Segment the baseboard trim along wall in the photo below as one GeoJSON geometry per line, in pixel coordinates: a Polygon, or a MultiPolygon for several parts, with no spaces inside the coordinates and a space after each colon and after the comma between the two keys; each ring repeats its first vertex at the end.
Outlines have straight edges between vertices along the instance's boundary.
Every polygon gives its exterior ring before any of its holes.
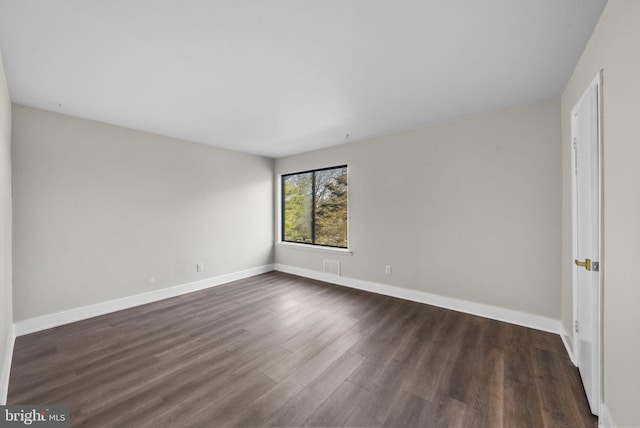
{"type": "Polygon", "coordinates": [[[15,327],[15,336],[19,336],[133,307],[212,287],[274,270],[348,287],[431,305],[536,329],[560,335],[573,361],[573,355],[564,337],[565,333],[560,321],[541,316],[489,305],[388,285],[330,274],[281,264],[272,264],[258,267],[197,281],[83,307],[16,322],[15,327]]]}
{"type": "Polygon", "coordinates": [[[15,335],[20,336],[66,324],[149,303],[197,291],[268,272],[274,270],[274,266],[270,264],[245,270],[217,276],[193,282],[166,288],[87,306],[20,321],[15,323],[15,335]]]}
{"type": "Polygon", "coordinates": [[[574,366],[577,366],[577,362],[574,355],[572,343],[571,339],[567,333],[566,329],[562,326],[561,325],[562,332],[561,330],[560,336],[570,359],[574,366]]]}
{"type": "Polygon", "coordinates": [[[598,420],[598,426],[604,428],[616,428],[617,426],[613,420],[612,416],[611,416],[605,403],[600,403],[600,414],[598,420]]]}
{"type": "Polygon", "coordinates": [[[5,348],[0,375],[0,405],[5,405],[7,401],[10,373],[13,353],[16,335],[15,332],[15,327],[11,325],[9,333],[7,336],[5,348]]]}
{"type": "Polygon", "coordinates": [[[557,334],[562,336],[563,329],[561,321],[537,315],[449,297],[429,293],[425,292],[335,275],[276,263],[273,268],[278,271],[348,287],[431,305],[492,319],[557,334]]]}

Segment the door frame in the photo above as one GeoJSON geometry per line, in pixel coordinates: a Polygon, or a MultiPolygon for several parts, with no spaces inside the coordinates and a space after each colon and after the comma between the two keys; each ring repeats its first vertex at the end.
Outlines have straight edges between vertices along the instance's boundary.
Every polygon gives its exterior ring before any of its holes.
{"type": "Polygon", "coordinates": [[[570,115],[571,170],[572,216],[572,287],[573,309],[572,325],[573,337],[573,362],[577,367],[579,352],[579,342],[576,336],[576,329],[578,314],[578,295],[577,272],[578,267],[573,262],[577,257],[577,187],[575,170],[576,164],[576,159],[573,141],[575,134],[574,114],[589,90],[595,85],[597,96],[597,124],[598,181],[598,220],[599,228],[598,232],[599,238],[598,258],[599,262],[597,304],[598,309],[595,315],[596,323],[596,333],[597,351],[595,356],[597,372],[595,374],[595,380],[597,389],[596,406],[598,416],[602,416],[603,396],[603,340],[603,328],[602,324],[603,314],[603,275],[604,269],[603,238],[603,173],[602,143],[603,139],[602,116],[602,94],[603,70],[599,70],[594,78],[585,89],[583,93],[572,109],[570,115]]]}

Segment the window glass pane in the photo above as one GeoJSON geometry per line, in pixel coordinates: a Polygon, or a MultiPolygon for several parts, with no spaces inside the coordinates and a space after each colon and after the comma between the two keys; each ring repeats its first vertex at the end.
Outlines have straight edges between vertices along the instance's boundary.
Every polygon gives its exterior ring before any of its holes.
{"type": "Polygon", "coordinates": [[[283,241],[306,243],[313,243],[312,216],[313,197],[312,190],[313,173],[302,173],[283,177],[283,201],[284,205],[283,212],[283,241]]]}
{"type": "Polygon", "coordinates": [[[347,167],[342,167],[333,169],[316,171],[315,174],[316,183],[315,222],[315,243],[319,245],[342,247],[347,247],[347,221],[348,217],[347,209],[348,205],[347,200],[347,167]]]}

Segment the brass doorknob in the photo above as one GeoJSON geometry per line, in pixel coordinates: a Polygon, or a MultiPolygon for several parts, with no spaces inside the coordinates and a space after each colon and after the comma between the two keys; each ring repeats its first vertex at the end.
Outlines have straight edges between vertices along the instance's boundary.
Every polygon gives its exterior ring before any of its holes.
{"type": "Polygon", "coordinates": [[[591,260],[587,258],[584,262],[580,262],[580,261],[576,259],[575,262],[576,265],[580,267],[585,267],[587,271],[591,271],[592,269],[592,264],[591,260]]]}

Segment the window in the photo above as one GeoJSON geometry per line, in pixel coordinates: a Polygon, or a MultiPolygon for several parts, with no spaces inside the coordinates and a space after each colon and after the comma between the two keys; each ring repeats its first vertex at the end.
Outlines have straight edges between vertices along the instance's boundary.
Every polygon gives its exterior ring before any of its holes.
{"type": "Polygon", "coordinates": [[[282,204],[282,241],[343,248],[348,248],[348,198],[347,165],[283,175],[281,184],[282,204]]]}

